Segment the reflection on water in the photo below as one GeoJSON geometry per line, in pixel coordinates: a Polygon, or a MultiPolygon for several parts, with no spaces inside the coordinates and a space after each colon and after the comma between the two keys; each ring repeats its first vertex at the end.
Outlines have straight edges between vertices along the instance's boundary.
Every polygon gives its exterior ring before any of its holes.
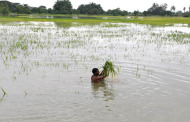
{"type": "Polygon", "coordinates": [[[66,18],[79,19],[99,19],[102,17],[90,17],[88,16],[89,17],[81,16],[71,16],[73,15],[67,16],[50,16],[52,15],[48,16],[34,15],[30,15],[29,18],[66,18]]]}
{"type": "Polygon", "coordinates": [[[98,99],[102,97],[102,99],[103,97],[105,101],[114,100],[114,96],[115,98],[113,87],[108,87],[108,85],[103,81],[102,81],[98,83],[92,83],[92,93],[94,97],[94,98],[98,99]]]}
{"type": "MultiPolygon", "coordinates": [[[[83,16],[79,15],[69,15],[65,16],[53,15],[28,15],[30,16],[22,15],[9,15],[12,17],[23,17],[27,18],[25,17],[32,18],[48,18],[46,19],[51,18],[65,18],[80,19],[128,19],[132,20],[135,18],[133,17],[129,16],[125,17],[127,16],[119,17],[117,16],[113,17],[115,16],[101,17],[89,16],[81,15],[83,16]]],[[[139,17],[137,18],[141,19],[144,17],[139,17]]]]}

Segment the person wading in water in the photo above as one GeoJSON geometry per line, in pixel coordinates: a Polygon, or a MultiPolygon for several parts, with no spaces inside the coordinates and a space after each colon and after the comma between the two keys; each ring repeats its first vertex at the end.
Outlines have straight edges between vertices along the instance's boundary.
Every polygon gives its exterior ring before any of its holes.
{"type": "Polygon", "coordinates": [[[91,77],[91,82],[94,83],[98,83],[106,77],[107,76],[100,76],[99,69],[97,68],[93,68],[92,71],[93,75],[91,77]]]}

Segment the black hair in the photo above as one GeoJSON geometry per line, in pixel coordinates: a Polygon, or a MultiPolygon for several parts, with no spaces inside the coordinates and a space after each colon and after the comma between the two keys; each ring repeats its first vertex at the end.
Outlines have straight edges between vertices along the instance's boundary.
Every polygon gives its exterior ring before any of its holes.
{"type": "Polygon", "coordinates": [[[98,71],[98,68],[93,68],[92,71],[93,75],[94,74],[98,71]]]}

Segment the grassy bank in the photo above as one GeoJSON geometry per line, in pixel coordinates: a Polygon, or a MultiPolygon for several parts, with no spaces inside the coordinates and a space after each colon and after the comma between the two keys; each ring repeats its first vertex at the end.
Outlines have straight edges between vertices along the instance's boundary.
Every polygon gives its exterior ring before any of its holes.
{"type": "MultiPolygon", "coordinates": [[[[80,18],[76,19],[72,18],[29,18],[29,16],[28,15],[24,15],[22,16],[12,17],[0,16],[0,22],[25,22],[29,21],[46,22],[62,22],[67,23],[76,22],[88,24],[93,23],[109,22],[118,23],[135,23],[142,24],[157,25],[161,26],[177,24],[188,24],[189,27],[190,25],[190,18],[178,17],[134,17],[112,16],[86,16],[80,15],[77,17],[90,17],[88,18],[80,18]],[[95,18],[90,18],[93,17],[95,18]]],[[[57,16],[55,15],[40,15],[43,16],[57,16]]],[[[66,15],[56,15],[58,16],[62,16],[64,17],[66,15]]],[[[35,14],[34,16],[36,16],[35,14]]],[[[40,16],[39,14],[38,16],[40,16]]]]}

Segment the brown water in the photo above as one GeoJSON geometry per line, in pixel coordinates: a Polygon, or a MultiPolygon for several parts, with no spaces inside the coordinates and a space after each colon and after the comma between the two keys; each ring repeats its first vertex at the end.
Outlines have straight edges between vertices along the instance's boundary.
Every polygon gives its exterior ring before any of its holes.
{"type": "Polygon", "coordinates": [[[177,25],[170,27],[154,27],[145,25],[131,24],[125,24],[103,23],[99,25],[86,25],[80,26],[79,22],[66,25],[63,23],[43,22],[22,22],[18,23],[0,23],[0,87],[4,89],[7,94],[3,98],[3,92],[0,90],[0,122],[47,122],[73,122],[77,121],[82,122],[113,122],[117,121],[122,122],[189,122],[190,118],[190,49],[190,28],[181,25],[177,25]],[[114,78],[106,78],[105,81],[98,84],[91,84],[90,80],[92,68],[96,67],[100,68],[109,59],[121,68],[118,76],[114,78]]]}

